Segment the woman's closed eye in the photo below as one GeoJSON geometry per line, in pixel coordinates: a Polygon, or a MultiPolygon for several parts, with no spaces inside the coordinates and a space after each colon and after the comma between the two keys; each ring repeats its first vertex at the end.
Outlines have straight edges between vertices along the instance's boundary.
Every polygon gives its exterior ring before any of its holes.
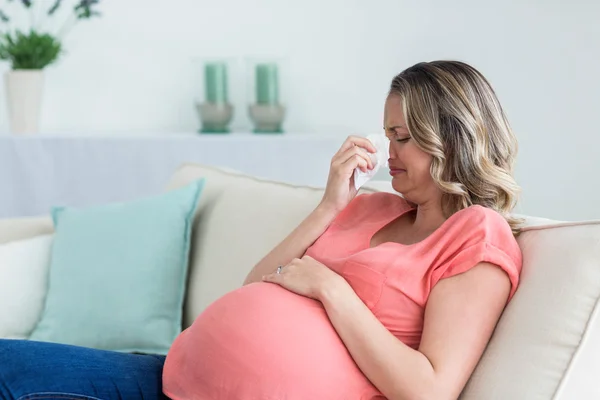
{"type": "Polygon", "coordinates": [[[396,138],[396,140],[397,142],[404,143],[408,141],[409,139],[410,141],[410,137],[405,137],[407,138],[396,138]]]}

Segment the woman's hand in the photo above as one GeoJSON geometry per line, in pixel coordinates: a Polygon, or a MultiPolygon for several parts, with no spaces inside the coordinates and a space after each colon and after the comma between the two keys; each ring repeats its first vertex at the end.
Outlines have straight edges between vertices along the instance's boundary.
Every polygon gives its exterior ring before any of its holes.
{"type": "Polygon", "coordinates": [[[354,185],[353,173],[357,167],[365,171],[374,167],[373,163],[368,153],[376,153],[377,149],[368,139],[356,136],[349,136],[332,159],[326,189],[322,200],[320,206],[330,209],[337,213],[341,212],[352,199],[356,196],[357,192],[354,185]]]}
{"type": "Polygon", "coordinates": [[[274,273],[263,276],[263,281],[277,284],[294,293],[320,301],[325,293],[330,290],[341,284],[347,284],[345,279],[329,268],[311,257],[306,255],[299,259],[294,259],[287,265],[281,268],[280,274],[274,273]]]}

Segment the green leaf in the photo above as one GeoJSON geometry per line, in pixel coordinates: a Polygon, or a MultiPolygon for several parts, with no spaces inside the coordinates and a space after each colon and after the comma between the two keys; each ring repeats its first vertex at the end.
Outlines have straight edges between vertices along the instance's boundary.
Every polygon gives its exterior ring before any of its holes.
{"type": "Polygon", "coordinates": [[[14,36],[8,33],[0,35],[0,59],[10,61],[12,65],[12,69],[43,69],[48,65],[56,61],[61,53],[61,43],[52,36],[48,34],[39,34],[32,30],[27,35],[18,30],[14,36]]]}

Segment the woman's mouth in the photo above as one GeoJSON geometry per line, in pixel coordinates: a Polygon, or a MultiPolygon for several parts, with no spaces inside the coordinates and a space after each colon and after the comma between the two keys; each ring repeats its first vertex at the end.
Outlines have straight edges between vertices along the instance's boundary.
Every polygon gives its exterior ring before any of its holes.
{"type": "Polygon", "coordinates": [[[393,176],[406,172],[406,170],[402,169],[390,168],[390,175],[393,176]]]}

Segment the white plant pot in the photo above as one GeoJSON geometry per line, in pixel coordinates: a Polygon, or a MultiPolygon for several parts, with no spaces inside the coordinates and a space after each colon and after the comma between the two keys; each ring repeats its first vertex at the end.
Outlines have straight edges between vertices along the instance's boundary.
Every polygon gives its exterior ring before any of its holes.
{"type": "Polygon", "coordinates": [[[14,134],[31,134],[39,132],[39,124],[41,109],[43,85],[43,70],[10,70],[5,75],[6,94],[11,132],[14,134]]]}

